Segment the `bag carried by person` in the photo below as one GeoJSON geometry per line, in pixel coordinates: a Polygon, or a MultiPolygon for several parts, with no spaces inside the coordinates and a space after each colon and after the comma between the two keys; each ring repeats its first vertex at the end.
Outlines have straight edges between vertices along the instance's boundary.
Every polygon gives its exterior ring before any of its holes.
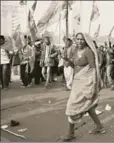
{"type": "Polygon", "coordinates": [[[21,53],[17,52],[13,57],[12,64],[12,66],[16,66],[20,65],[21,61],[22,61],[22,57],[21,53]]]}

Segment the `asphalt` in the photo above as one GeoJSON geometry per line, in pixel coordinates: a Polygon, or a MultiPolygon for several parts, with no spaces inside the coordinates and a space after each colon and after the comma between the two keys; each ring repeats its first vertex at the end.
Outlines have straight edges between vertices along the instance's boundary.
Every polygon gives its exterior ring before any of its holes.
{"type": "MultiPolygon", "coordinates": [[[[41,142],[47,142],[56,141],[60,138],[59,137],[64,135],[67,133],[67,129],[68,125],[67,118],[65,115],[65,111],[66,105],[69,95],[69,91],[65,91],[62,83],[58,82],[53,83],[51,89],[46,89],[43,87],[44,83],[40,84],[42,85],[31,87],[33,88],[28,88],[24,89],[20,88],[20,82],[18,81],[14,78],[15,79],[11,84],[11,88],[7,91],[2,91],[1,100],[1,125],[8,125],[8,130],[12,131],[19,134],[23,135],[28,139],[24,140],[15,136],[3,131],[1,131],[1,139],[2,141],[19,142],[23,141],[26,142],[32,141],[41,142]],[[10,127],[10,122],[12,119],[20,122],[20,125],[16,127],[10,127]],[[21,132],[21,133],[17,130],[22,129],[26,128],[28,129],[25,132],[21,132]]],[[[99,141],[103,142],[108,141],[113,142],[114,140],[114,91],[110,91],[110,89],[105,89],[101,91],[100,96],[101,94],[99,103],[98,110],[103,112],[99,116],[100,119],[106,129],[106,134],[102,135],[91,135],[87,132],[93,128],[93,123],[91,119],[87,116],[83,117],[83,118],[82,122],[86,122],[86,124],[85,125],[80,127],[76,132],[76,139],[72,140],[73,141],[86,142],[92,141],[90,142],[99,141]],[[106,111],[105,108],[108,103],[112,108],[110,111],[106,111]]]]}

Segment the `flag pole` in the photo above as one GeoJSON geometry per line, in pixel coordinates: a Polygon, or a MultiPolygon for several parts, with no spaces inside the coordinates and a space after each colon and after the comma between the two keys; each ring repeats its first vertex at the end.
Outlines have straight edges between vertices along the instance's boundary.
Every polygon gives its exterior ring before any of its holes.
{"type": "Polygon", "coordinates": [[[68,0],[66,2],[66,38],[68,38],[68,27],[69,29],[68,24],[68,0]]]}
{"type": "Polygon", "coordinates": [[[83,32],[82,27],[82,1],[80,0],[80,31],[83,32]]]}
{"type": "Polygon", "coordinates": [[[59,18],[59,44],[60,46],[61,34],[61,11],[60,9],[59,18]]]}
{"type": "Polygon", "coordinates": [[[89,30],[88,34],[90,35],[90,34],[91,30],[90,32],[91,28],[91,19],[89,25],[89,30]]]}
{"type": "Polygon", "coordinates": [[[113,26],[109,34],[109,37],[111,37],[111,35],[114,29],[114,26],[113,26]]]}

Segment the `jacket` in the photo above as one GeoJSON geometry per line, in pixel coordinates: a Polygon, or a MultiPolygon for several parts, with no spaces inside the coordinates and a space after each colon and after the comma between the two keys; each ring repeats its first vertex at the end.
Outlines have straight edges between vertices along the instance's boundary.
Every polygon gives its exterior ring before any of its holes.
{"type": "Polygon", "coordinates": [[[47,61],[45,61],[46,51],[46,46],[47,45],[43,44],[41,50],[41,56],[40,65],[41,67],[46,66],[54,66],[55,62],[54,64],[54,60],[57,55],[57,51],[56,46],[52,44],[50,45],[49,46],[49,52],[47,61]]]}

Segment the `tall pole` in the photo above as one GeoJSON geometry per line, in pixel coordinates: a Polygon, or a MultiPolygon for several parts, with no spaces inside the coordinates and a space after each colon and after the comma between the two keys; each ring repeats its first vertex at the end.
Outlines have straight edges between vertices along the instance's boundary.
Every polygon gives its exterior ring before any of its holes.
{"type": "Polygon", "coordinates": [[[91,19],[89,25],[89,30],[88,34],[90,35],[91,25],[91,19]]]}
{"type": "Polygon", "coordinates": [[[68,8],[69,4],[68,0],[66,2],[66,38],[68,38],[68,33],[69,35],[68,31],[69,33],[68,28],[69,28],[68,25],[68,8]]]}
{"type": "Polygon", "coordinates": [[[59,18],[59,44],[60,46],[61,36],[61,11],[60,9],[59,18]]]}
{"type": "Polygon", "coordinates": [[[82,1],[80,1],[80,32],[83,32],[82,27],[82,1]]]}

